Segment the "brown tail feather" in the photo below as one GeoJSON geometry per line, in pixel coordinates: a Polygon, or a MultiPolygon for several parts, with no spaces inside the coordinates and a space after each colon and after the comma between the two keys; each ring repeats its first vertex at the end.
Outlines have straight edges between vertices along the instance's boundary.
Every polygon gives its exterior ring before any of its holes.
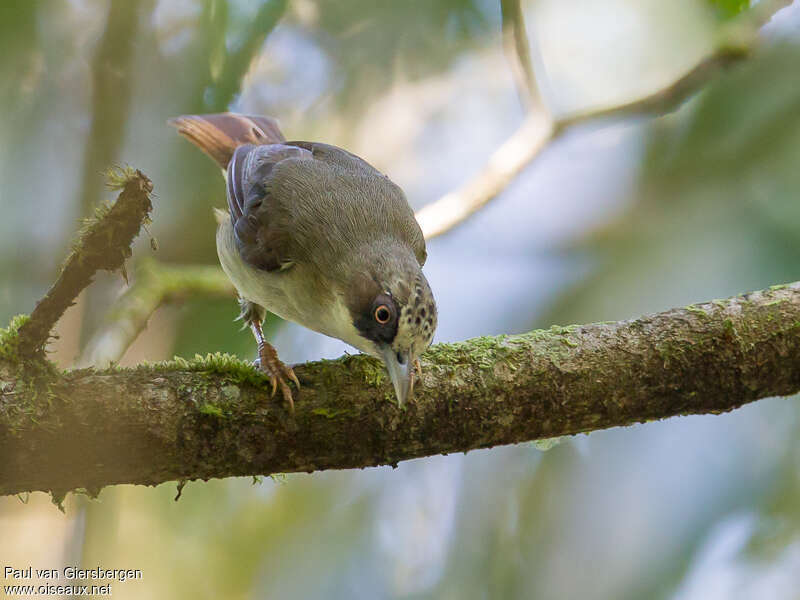
{"type": "Polygon", "coordinates": [[[219,164],[222,169],[226,168],[236,148],[244,144],[264,145],[284,142],[285,138],[280,131],[276,120],[270,117],[241,115],[232,113],[220,113],[201,115],[186,115],[168,120],[169,124],[177,128],[179,133],[188,139],[219,164]]]}

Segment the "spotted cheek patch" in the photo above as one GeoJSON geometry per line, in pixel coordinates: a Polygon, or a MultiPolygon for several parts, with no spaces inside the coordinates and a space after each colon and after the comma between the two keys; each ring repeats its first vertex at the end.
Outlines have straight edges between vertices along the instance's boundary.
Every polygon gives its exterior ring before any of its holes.
{"type": "Polygon", "coordinates": [[[424,341],[424,345],[418,352],[422,352],[431,345],[437,324],[437,316],[435,306],[429,305],[426,310],[427,315],[424,321],[421,332],[421,336],[424,341]]]}
{"type": "Polygon", "coordinates": [[[426,294],[422,286],[417,285],[409,301],[401,310],[397,335],[394,346],[399,351],[410,350],[413,355],[417,356],[429,347],[434,335],[437,323],[437,314],[436,307],[429,292],[426,294]]]}

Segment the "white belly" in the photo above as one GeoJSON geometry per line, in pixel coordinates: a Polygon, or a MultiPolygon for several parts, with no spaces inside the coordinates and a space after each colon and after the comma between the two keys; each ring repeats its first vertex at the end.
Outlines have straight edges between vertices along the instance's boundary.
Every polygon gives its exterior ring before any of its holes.
{"type": "Polygon", "coordinates": [[[262,306],[283,319],[295,322],[308,328],[341,340],[371,355],[380,356],[373,343],[361,337],[353,325],[352,320],[341,296],[341,291],[327,288],[322,292],[318,281],[304,266],[296,264],[285,270],[269,272],[251,267],[242,261],[236,243],[230,218],[225,212],[225,218],[219,220],[216,238],[218,256],[223,269],[236,288],[242,298],[262,306]]]}

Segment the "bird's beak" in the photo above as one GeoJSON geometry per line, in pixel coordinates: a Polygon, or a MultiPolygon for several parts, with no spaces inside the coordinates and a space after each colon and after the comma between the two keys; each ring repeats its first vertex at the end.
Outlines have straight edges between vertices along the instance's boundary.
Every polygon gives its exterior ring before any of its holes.
{"type": "Polygon", "coordinates": [[[381,348],[382,357],[387,369],[395,390],[398,401],[398,405],[402,407],[409,396],[411,376],[411,367],[413,362],[410,358],[408,353],[395,353],[389,345],[386,345],[381,348]]]}

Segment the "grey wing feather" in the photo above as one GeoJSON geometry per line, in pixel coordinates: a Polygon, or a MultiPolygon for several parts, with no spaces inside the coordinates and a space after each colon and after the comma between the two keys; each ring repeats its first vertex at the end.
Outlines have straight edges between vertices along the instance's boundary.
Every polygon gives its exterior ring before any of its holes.
{"type": "MultiPolygon", "coordinates": [[[[392,202],[392,207],[384,207],[385,211],[393,215],[394,219],[391,228],[394,234],[398,235],[411,245],[420,266],[424,265],[427,255],[424,237],[403,191],[384,174],[360,157],[336,146],[317,142],[295,141],[288,141],[284,144],[302,148],[308,151],[318,163],[330,166],[334,170],[327,173],[344,172],[356,177],[362,182],[359,186],[360,191],[369,190],[372,201],[379,198],[386,202],[392,202]]],[[[376,213],[381,211],[371,207],[376,213]]],[[[343,187],[341,178],[339,184],[343,187]]],[[[361,210],[370,210],[368,207],[361,210]]]]}
{"type": "Polygon", "coordinates": [[[257,268],[270,271],[282,268],[291,258],[285,253],[288,243],[287,232],[277,225],[271,210],[269,189],[272,172],[275,165],[284,160],[291,159],[309,160],[313,158],[311,152],[298,147],[281,144],[259,145],[244,145],[236,148],[227,168],[227,193],[229,210],[239,252],[245,262],[257,268]]]}
{"type": "Polygon", "coordinates": [[[279,144],[239,146],[235,151],[228,166],[228,202],[237,245],[242,259],[251,266],[268,271],[280,269],[297,260],[314,262],[329,268],[328,260],[336,260],[343,249],[357,247],[367,235],[388,234],[411,245],[420,266],[424,264],[426,255],[424,238],[402,190],[366,161],[338,147],[314,142],[291,141],[279,144]]]}

